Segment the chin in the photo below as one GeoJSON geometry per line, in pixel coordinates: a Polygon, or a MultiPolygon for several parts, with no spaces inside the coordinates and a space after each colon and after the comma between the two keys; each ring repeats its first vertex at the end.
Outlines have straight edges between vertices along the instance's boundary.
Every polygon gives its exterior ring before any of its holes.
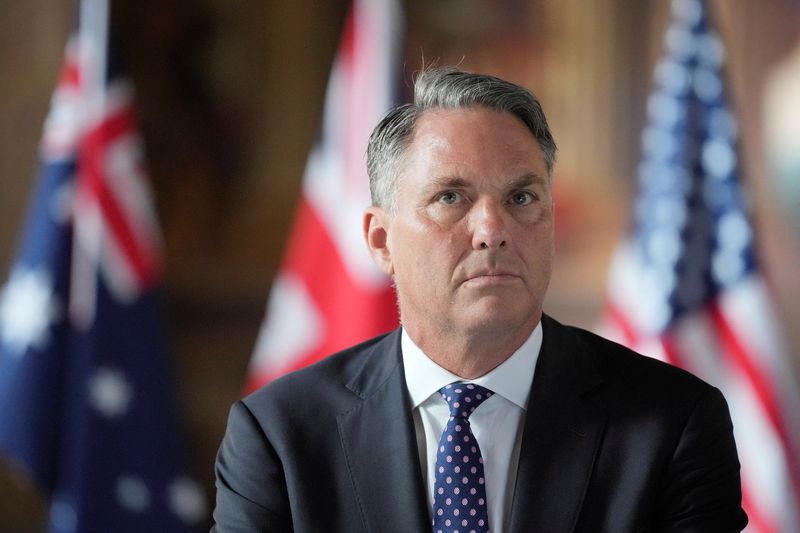
{"type": "Polygon", "coordinates": [[[523,311],[510,309],[507,303],[505,306],[500,307],[488,306],[482,309],[478,309],[474,310],[470,317],[466,318],[464,322],[465,326],[464,330],[504,333],[527,327],[531,324],[535,324],[530,308],[523,311]]]}

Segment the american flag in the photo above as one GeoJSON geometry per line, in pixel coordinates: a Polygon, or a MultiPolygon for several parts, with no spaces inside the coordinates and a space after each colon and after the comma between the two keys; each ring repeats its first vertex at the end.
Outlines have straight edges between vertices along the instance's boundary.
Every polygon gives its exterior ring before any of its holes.
{"type": "Polygon", "coordinates": [[[282,374],[300,368],[336,351],[396,327],[398,322],[394,294],[389,281],[376,267],[367,253],[361,232],[363,211],[370,203],[365,153],[370,130],[395,102],[398,79],[402,24],[402,15],[396,0],[354,0],[349,11],[339,49],[328,84],[321,135],[307,162],[300,198],[282,266],[272,286],[265,318],[250,366],[246,390],[252,390],[282,374]]]}
{"type": "Polygon", "coordinates": [[[132,87],[108,59],[106,2],[85,2],[81,7],[81,29],[68,43],[65,61],[46,122],[41,147],[42,170],[17,255],[7,283],[0,290],[0,450],[32,477],[49,498],[48,530],[55,532],[124,531],[190,531],[206,518],[204,493],[185,473],[168,361],[165,357],[158,290],[160,275],[160,243],[134,118],[132,87]]]}
{"type": "Polygon", "coordinates": [[[698,0],[673,0],[672,19],[665,36],[665,53],[655,69],[656,86],[647,103],[648,122],[642,136],[643,157],[638,170],[639,184],[632,234],[618,247],[611,266],[608,310],[603,333],[639,351],[685,368],[720,388],[729,402],[742,469],[743,504],[751,522],[746,531],[762,533],[800,531],[800,428],[798,388],[786,348],[782,343],[765,285],[760,277],[747,198],[740,184],[737,150],[737,121],[726,105],[722,69],[725,47],[709,24],[706,4],[698,0]]]}

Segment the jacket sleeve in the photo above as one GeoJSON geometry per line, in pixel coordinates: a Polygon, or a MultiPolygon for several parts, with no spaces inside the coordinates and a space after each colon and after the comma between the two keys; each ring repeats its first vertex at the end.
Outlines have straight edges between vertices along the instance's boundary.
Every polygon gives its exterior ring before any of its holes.
{"type": "Polygon", "coordinates": [[[696,404],[683,429],[665,473],[663,487],[658,499],[656,520],[652,524],[652,531],[663,532],[739,532],[747,525],[747,517],[741,506],[741,492],[740,467],[733,435],[733,428],[725,399],[718,389],[709,388],[696,404]]]}
{"type": "Polygon", "coordinates": [[[216,484],[216,505],[213,515],[215,524],[210,531],[219,533],[260,532],[291,532],[292,528],[285,477],[280,461],[273,447],[257,421],[245,404],[240,401],[234,404],[230,412],[226,432],[217,455],[215,466],[216,484]]]}

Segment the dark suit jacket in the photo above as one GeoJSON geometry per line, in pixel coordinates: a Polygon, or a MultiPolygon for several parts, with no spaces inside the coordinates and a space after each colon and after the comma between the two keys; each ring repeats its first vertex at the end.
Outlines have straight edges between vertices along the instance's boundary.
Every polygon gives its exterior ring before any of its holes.
{"type": "MultiPolygon", "coordinates": [[[[693,532],[740,531],[748,521],[742,510],[739,465],[727,406],[721,392],[682,370],[639,355],[588,332],[543,317],[544,339],[529,400],[511,514],[511,530],[549,533],[669,531],[693,532]]],[[[310,367],[277,380],[234,405],[216,463],[217,491],[214,531],[380,532],[430,532],[430,519],[400,351],[399,330],[344,351],[310,367]]]]}

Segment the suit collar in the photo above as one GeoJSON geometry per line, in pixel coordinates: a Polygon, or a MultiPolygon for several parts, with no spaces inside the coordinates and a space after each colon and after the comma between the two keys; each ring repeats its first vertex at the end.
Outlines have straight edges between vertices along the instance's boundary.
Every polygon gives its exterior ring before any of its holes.
{"type": "Polygon", "coordinates": [[[397,329],[387,334],[355,347],[351,350],[364,350],[364,356],[353,360],[357,362],[345,374],[345,387],[364,401],[385,386],[387,381],[396,375],[398,370],[402,371],[402,358],[400,354],[400,340],[401,328],[397,329]]]}
{"type": "MultiPolygon", "coordinates": [[[[510,531],[546,531],[554,533],[573,531],[580,511],[607,420],[607,413],[586,400],[586,394],[602,382],[599,363],[574,331],[543,315],[544,337],[527,410],[511,514],[510,531]]],[[[374,343],[345,385],[363,401],[337,417],[341,439],[366,531],[424,531],[430,529],[430,519],[420,467],[409,397],[404,379],[399,329],[374,343]]]]}
{"type": "Polygon", "coordinates": [[[466,380],[441,367],[431,359],[414,342],[404,329],[401,334],[401,349],[407,387],[412,400],[411,407],[415,409],[445,385],[458,381],[468,381],[478,384],[491,390],[523,409],[527,407],[535,367],[541,347],[542,339],[542,327],[540,322],[523,344],[506,360],[488,373],[478,378],[466,380]]]}
{"type": "Polygon", "coordinates": [[[585,395],[602,381],[598,362],[575,333],[545,315],[542,320],[544,331],[544,340],[535,375],[524,428],[511,519],[511,531],[535,530],[558,533],[572,531],[575,526],[592,471],[607,420],[606,413],[586,401],[585,395]]]}
{"type": "Polygon", "coordinates": [[[421,472],[409,398],[405,382],[400,351],[400,329],[375,343],[364,358],[362,366],[355,370],[345,386],[362,400],[352,409],[340,414],[337,418],[342,444],[366,531],[383,532],[423,531],[430,529],[430,520],[421,472]]]}

